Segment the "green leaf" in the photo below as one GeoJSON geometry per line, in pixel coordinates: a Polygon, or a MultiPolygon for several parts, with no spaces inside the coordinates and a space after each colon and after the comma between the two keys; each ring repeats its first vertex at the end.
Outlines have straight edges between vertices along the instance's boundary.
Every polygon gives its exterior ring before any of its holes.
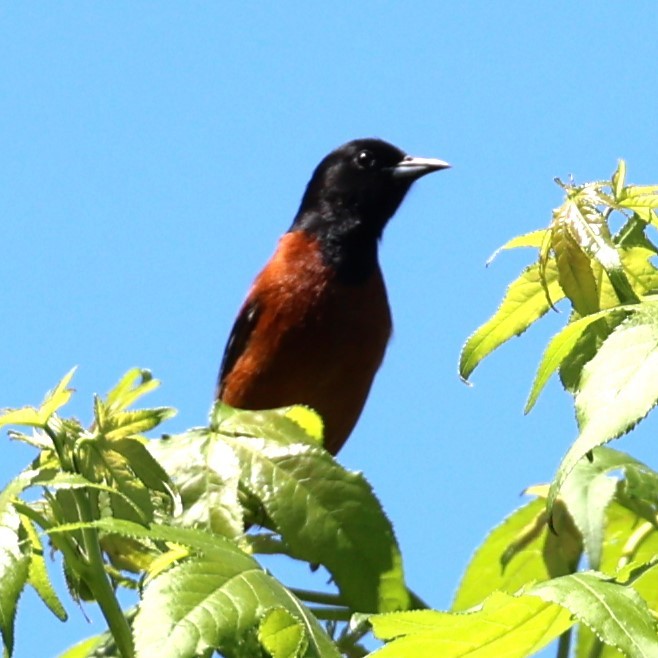
{"type": "Polygon", "coordinates": [[[159,407],[161,408],[142,409],[134,411],[122,412],[117,411],[107,415],[103,422],[98,424],[98,432],[103,434],[109,440],[113,441],[145,433],[159,425],[167,419],[177,414],[175,409],[167,407],[159,407]]]}
{"type": "Polygon", "coordinates": [[[528,595],[513,596],[502,592],[493,592],[482,605],[471,612],[449,613],[433,611],[416,611],[371,616],[370,620],[375,634],[379,639],[392,641],[372,654],[373,658],[417,658],[421,656],[439,656],[443,658],[471,657],[484,658],[524,658],[541,649],[570,627],[572,623],[569,612],[559,606],[528,595]]]}
{"type": "Polygon", "coordinates": [[[552,504],[566,478],[579,460],[594,448],[628,431],[652,409],[658,401],[658,378],[654,377],[658,363],[658,304],[645,302],[642,307],[621,323],[605,341],[595,356],[583,367],[579,390],[576,396],[576,409],[580,427],[580,435],[562,460],[549,494],[549,508],[552,504]]]}
{"type": "MultiPolygon", "coordinates": [[[[102,635],[88,638],[80,642],[66,650],[57,657],[59,658],[94,658],[96,649],[98,648],[104,638],[102,635]]],[[[107,654],[103,654],[104,657],[107,654]]]]}
{"type": "Polygon", "coordinates": [[[652,211],[658,208],[658,186],[647,186],[629,185],[621,190],[616,199],[619,206],[632,211],[638,215],[642,220],[648,223],[655,223],[656,219],[655,215],[652,211]]]}
{"type": "Polygon", "coordinates": [[[496,591],[479,607],[471,611],[450,614],[431,611],[410,612],[371,616],[370,621],[378,638],[394,640],[372,655],[378,658],[402,658],[425,655],[436,655],[448,658],[463,656],[521,658],[539,650],[571,625],[572,616],[592,629],[605,643],[618,649],[631,658],[644,658],[657,655],[658,647],[655,622],[645,602],[634,589],[595,572],[584,572],[554,578],[538,584],[516,597],[496,591]]]}
{"type": "Polygon", "coordinates": [[[133,368],[126,373],[112,390],[106,395],[105,405],[110,413],[120,411],[125,409],[131,405],[138,399],[144,395],[158,388],[160,384],[159,380],[153,378],[151,372],[145,369],[133,368]]]}
{"type": "MultiPolygon", "coordinates": [[[[154,509],[153,503],[149,489],[145,485],[135,474],[129,461],[122,453],[115,449],[114,442],[106,441],[102,436],[91,440],[87,440],[79,446],[79,461],[83,474],[92,481],[107,483],[114,491],[108,493],[113,515],[118,518],[122,518],[140,523],[147,523],[153,519],[154,509]]],[[[123,439],[123,443],[131,440],[123,439]]]]}
{"type": "Polygon", "coordinates": [[[77,368],[73,368],[57,385],[53,390],[48,392],[40,408],[26,407],[19,409],[7,410],[0,415],[0,427],[12,425],[17,426],[27,426],[43,428],[51,417],[57,410],[68,402],[73,392],[68,386],[77,368]]]}
{"type": "Polygon", "coordinates": [[[150,442],[148,448],[170,475],[176,486],[181,499],[182,512],[175,517],[174,522],[187,527],[199,527],[230,538],[238,538],[244,531],[244,527],[238,491],[240,470],[236,455],[227,443],[215,440],[214,435],[201,431],[191,431],[185,434],[156,441],[150,442]]]}
{"type": "Polygon", "coordinates": [[[577,339],[570,353],[562,361],[559,367],[559,375],[563,388],[574,395],[578,392],[583,368],[596,354],[603,342],[616,326],[612,321],[618,316],[610,315],[588,325],[577,339]]]}
{"type": "Polygon", "coordinates": [[[263,646],[273,658],[295,658],[304,655],[307,645],[303,624],[285,608],[274,608],[265,614],[259,626],[258,639],[263,646]]]}
{"type": "Polygon", "coordinates": [[[39,534],[33,524],[31,520],[22,515],[21,520],[22,526],[25,531],[28,538],[31,550],[28,577],[28,582],[35,590],[43,602],[60,621],[66,621],[68,616],[59,598],[46,569],[46,564],[43,555],[43,545],[39,534]]]}
{"type": "Polygon", "coordinates": [[[616,648],[630,658],[645,658],[658,655],[658,641],[656,624],[645,602],[633,588],[619,583],[597,572],[583,572],[550,580],[534,586],[527,593],[540,597],[545,601],[558,604],[569,610],[574,617],[594,631],[596,635],[609,645],[616,648]]]}
{"type": "Polygon", "coordinates": [[[643,463],[622,452],[618,452],[607,448],[600,448],[596,450],[606,456],[613,455],[605,460],[608,470],[619,469],[624,473],[625,479],[617,481],[617,500],[623,505],[650,523],[655,527],[658,510],[658,474],[643,463]]]}
{"type": "Polygon", "coordinates": [[[23,553],[19,534],[20,520],[18,515],[5,499],[0,510],[0,630],[7,655],[13,654],[14,638],[14,626],[17,604],[28,577],[29,565],[29,556],[23,553]]]}
{"type": "MultiPolygon", "coordinates": [[[[552,307],[541,280],[539,264],[534,264],[526,269],[508,288],[501,304],[496,313],[469,338],[463,348],[460,356],[459,373],[465,381],[481,361],[498,347],[511,338],[521,334],[535,321],[545,314],[552,307]]],[[[557,279],[557,271],[553,262],[548,262],[545,269],[546,288],[553,303],[564,297],[557,279]]]]}
{"type": "Polygon", "coordinates": [[[523,235],[514,237],[496,250],[486,261],[486,265],[489,266],[501,251],[515,248],[530,247],[539,249],[543,244],[547,231],[546,229],[541,229],[523,235]]]}
{"type": "Polygon", "coordinates": [[[563,291],[569,299],[575,311],[582,316],[597,312],[599,308],[598,299],[598,288],[595,281],[589,257],[585,254],[581,247],[571,234],[570,227],[567,222],[558,222],[552,232],[552,245],[558,272],[558,280],[563,291]]]}
{"type": "Polygon", "coordinates": [[[404,580],[401,557],[392,527],[371,488],[361,474],[346,471],[325,451],[317,447],[317,440],[307,434],[302,427],[291,419],[289,408],[260,412],[239,411],[224,405],[216,405],[211,425],[215,430],[207,434],[209,441],[224,442],[231,447],[239,465],[241,484],[260,504],[294,557],[326,566],[345,599],[353,609],[361,611],[381,611],[406,608],[410,599],[404,580]]]}
{"type": "MultiPolygon", "coordinates": [[[[637,303],[639,299],[625,275],[620,256],[611,238],[606,218],[597,206],[602,205],[607,206],[608,199],[601,194],[598,184],[587,184],[568,193],[567,199],[563,205],[554,212],[553,231],[554,238],[563,227],[574,242],[591,263],[596,263],[604,269],[621,303],[637,303]]],[[[575,309],[582,315],[599,310],[598,307],[587,310],[587,304],[583,305],[583,297],[577,289],[573,298],[568,290],[564,290],[572,300],[575,309]]],[[[575,251],[570,250],[571,259],[576,257],[575,251]]],[[[555,239],[552,247],[556,249],[555,239]]],[[[564,287],[566,281],[560,280],[564,287]]],[[[582,284],[585,279],[579,279],[582,284]]],[[[586,295],[588,290],[582,290],[586,295]]],[[[565,264],[569,263],[567,257],[565,264]]]]}
{"type": "Polygon", "coordinates": [[[300,426],[307,435],[321,443],[324,435],[324,424],[322,419],[318,413],[308,407],[300,405],[287,408],[284,412],[286,417],[292,420],[300,426]]]}
{"type": "Polygon", "coordinates": [[[240,436],[257,438],[265,436],[283,445],[291,445],[299,443],[306,443],[313,446],[318,446],[318,432],[322,429],[317,425],[323,423],[317,414],[309,408],[297,405],[278,409],[259,411],[242,410],[233,408],[221,402],[217,402],[212,410],[210,428],[224,435],[236,437],[240,436]],[[311,419],[317,416],[317,422],[311,419]]]}
{"type": "Polygon", "coordinates": [[[146,487],[154,491],[158,491],[174,498],[174,494],[172,484],[166,472],[149,451],[145,443],[135,438],[126,438],[118,440],[113,440],[111,444],[113,449],[124,457],[135,475],[146,487]]]}
{"type": "Polygon", "coordinates": [[[593,323],[604,318],[619,314],[625,311],[631,312],[638,309],[639,305],[627,305],[611,309],[605,309],[574,321],[568,324],[556,335],[550,341],[543,355],[539,366],[527,401],[524,410],[526,414],[531,410],[541,392],[553,373],[558,369],[566,358],[570,355],[584,331],[593,323]]]}
{"type": "Polygon", "coordinates": [[[613,174],[611,180],[614,197],[618,200],[624,186],[626,174],[626,164],[624,160],[620,159],[616,170],[613,174]]]}
{"type": "Polygon", "coordinates": [[[31,407],[24,407],[20,409],[13,409],[4,411],[0,417],[0,427],[9,426],[22,426],[43,427],[44,424],[43,419],[38,409],[31,407]]]}
{"type": "Polygon", "coordinates": [[[642,246],[632,246],[621,248],[621,255],[625,271],[628,277],[641,294],[645,294],[658,291],[658,271],[654,266],[651,261],[656,255],[655,249],[642,246]]]}
{"type": "Polygon", "coordinates": [[[476,552],[465,572],[455,597],[452,610],[464,611],[480,603],[495,590],[512,594],[519,591],[530,583],[573,572],[577,566],[582,554],[582,539],[567,510],[561,505],[556,506],[553,520],[555,532],[548,530],[547,515],[543,498],[548,487],[533,487],[529,492],[543,497],[534,500],[515,512],[491,532],[476,552]]]}
{"type": "Polygon", "coordinates": [[[625,271],[636,289],[643,294],[651,293],[658,290],[658,271],[652,262],[658,254],[658,249],[646,235],[647,223],[634,214],[621,228],[615,236],[615,242],[618,246],[625,271]]]}
{"type": "Polygon", "coordinates": [[[649,238],[646,233],[647,223],[634,214],[629,218],[625,222],[616,233],[614,237],[614,241],[617,246],[623,249],[638,246],[651,250],[655,253],[658,253],[658,249],[649,238]]]}
{"type": "Polygon", "coordinates": [[[71,380],[74,375],[77,368],[74,368],[69,371],[53,390],[48,393],[39,411],[45,423],[51,415],[68,402],[74,391],[68,387],[71,380]]]}
{"type": "MultiPolygon", "coordinates": [[[[658,554],[658,533],[653,523],[645,522],[635,513],[614,500],[608,507],[606,512],[605,531],[600,570],[607,574],[614,575],[622,568],[630,563],[640,565],[651,563],[658,554]]],[[[658,570],[654,568],[647,571],[632,583],[633,587],[645,600],[652,610],[658,610],[658,570]]],[[[631,457],[620,453],[619,461],[626,464],[624,468],[626,473],[636,468],[631,457]]],[[[592,641],[585,632],[586,637],[581,640],[587,645],[592,641]]],[[[616,452],[602,447],[595,452],[607,451],[616,452]]],[[[583,650],[580,655],[590,655],[583,650]]]]}
{"type": "Polygon", "coordinates": [[[404,581],[401,557],[391,525],[370,486],[360,473],[345,471],[325,450],[306,444],[284,446],[268,438],[224,437],[236,454],[242,469],[242,482],[260,502],[295,557],[326,566],[351,608],[364,612],[404,609],[408,606],[408,593],[404,581]]]}
{"type": "Polygon", "coordinates": [[[605,511],[613,499],[617,488],[617,478],[610,476],[610,472],[622,468],[627,462],[618,452],[598,447],[593,452],[591,464],[587,459],[579,462],[565,482],[559,497],[568,510],[582,536],[590,567],[594,569],[600,569],[604,541],[605,511]]]}
{"type": "Polygon", "coordinates": [[[454,598],[452,609],[456,611],[463,611],[480,603],[495,590],[514,593],[529,582],[547,579],[549,575],[542,556],[546,535],[546,525],[545,502],[540,499],[535,499],[514,512],[499,525],[491,531],[475,553],[465,571],[454,598]]]}
{"type": "Polygon", "coordinates": [[[156,655],[160,658],[191,658],[211,648],[220,648],[237,642],[244,633],[255,627],[272,608],[284,608],[298,621],[308,644],[305,656],[338,658],[337,651],[316,620],[290,592],[260,568],[255,561],[227,541],[206,550],[204,555],[196,556],[176,565],[147,582],[134,626],[136,658],[149,658],[156,655]]]}

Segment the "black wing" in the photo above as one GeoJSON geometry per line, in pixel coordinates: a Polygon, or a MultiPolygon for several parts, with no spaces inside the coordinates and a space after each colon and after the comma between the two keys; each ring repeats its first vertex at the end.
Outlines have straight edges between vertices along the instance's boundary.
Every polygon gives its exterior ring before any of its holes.
{"type": "Polygon", "coordinates": [[[232,370],[238,360],[245,350],[250,337],[258,319],[259,309],[257,302],[254,300],[245,304],[240,311],[232,329],[224,351],[218,378],[216,392],[216,398],[221,399],[225,379],[232,370]]]}

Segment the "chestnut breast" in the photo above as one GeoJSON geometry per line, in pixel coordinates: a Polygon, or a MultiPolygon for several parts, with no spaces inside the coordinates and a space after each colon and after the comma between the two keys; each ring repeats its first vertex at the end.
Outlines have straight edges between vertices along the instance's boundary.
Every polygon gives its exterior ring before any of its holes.
{"type": "Polygon", "coordinates": [[[359,417],[384,354],[392,329],[391,315],[381,271],[378,264],[365,282],[354,285],[339,282],[332,268],[325,263],[317,239],[301,231],[286,233],[280,240],[276,253],[254,283],[243,308],[253,315],[253,323],[240,354],[220,384],[219,397],[232,406],[249,409],[264,409],[297,404],[309,405],[321,415],[325,424],[325,447],[334,455],[347,439],[359,417]]]}

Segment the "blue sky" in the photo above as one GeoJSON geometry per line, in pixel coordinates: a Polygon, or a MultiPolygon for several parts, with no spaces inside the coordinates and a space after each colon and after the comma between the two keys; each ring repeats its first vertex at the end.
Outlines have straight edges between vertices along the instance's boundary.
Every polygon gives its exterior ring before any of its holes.
{"type": "MultiPolygon", "coordinates": [[[[575,432],[571,400],[553,381],[529,418],[521,412],[543,345],[566,319],[556,314],[493,356],[474,373],[474,388],[461,384],[455,369],[464,339],[495,310],[505,286],[534,254],[504,254],[487,270],[485,259],[509,237],[545,226],[562,197],[552,178],[573,176],[579,181],[608,178],[620,157],[627,159],[630,182],[656,184],[658,5],[648,0],[631,3],[391,2],[368,0],[357,3],[143,3],[113,2],[5,3],[0,10],[0,163],[2,234],[1,280],[0,407],[33,404],[73,365],[79,365],[70,413],[89,420],[92,392],[104,393],[131,366],[149,367],[164,384],[149,402],[176,406],[180,414],[165,427],[171,433],[205,421],[226,336],[247,288],[292,219],[311,171],[328,151],[354,137],[379,136],[416,155],[446,158],[454,168],[419,181],[385,234],[380,254],[395,320],[395,334],[366,409],[339,461],[366,474],[396,526],[411,586],[436,607],[447,607],[467,560],[488,530],[523,501],[518,495],[528,485],[549,480],[575,432]]],[[[72,622],[62,626],[29,594],[20,607],[16,656],[50,655],[103,628],[100,612],[86,605],[92,626],[74,605],[68,606],[72,622]]],[[[651,419],[643,429],[617,445],[652,464],[651,419]]],[[[0,469],[3,484],[31,458],[29,451],[7,443],[0,469]]]]}

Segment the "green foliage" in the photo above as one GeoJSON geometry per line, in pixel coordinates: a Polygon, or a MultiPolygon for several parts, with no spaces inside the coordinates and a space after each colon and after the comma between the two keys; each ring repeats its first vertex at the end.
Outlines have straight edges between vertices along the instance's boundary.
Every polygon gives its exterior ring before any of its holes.
{"type": "Polygon", "coordinates": [[[431,611],[418,611],[371,617],[375,634],[382,640],[394,640],[372,655],[378,658],[405,658],[415,656],[441,656],[445,658],[460,656],[504,657],[515,658],[530,655],[542,648],[571,625],[568,612],[560,607],[528,594],[522,594],[517,597],[500,592],[494,592],[475,610],[464,613],[451,613],[431,611]]]}
{"type": "Polygon", "coordinates": [[[490,532],[467,565],[449,611],[428,610],[407,587],[394,529],[364,476],[342,468],[322,447],[322,421],[313,411],[300,406],[254,413],[216,404],[207,426],[157,440],[144,437],[173,414],[172,408],[130,408],[159,384],[146,370],[130,370],[105,397],[95,397],[90,425],[59,414],[72,395],[70,371],[39,406],[6,411],[0,418],[12,437],[35,448],[36,458],[0,492],[0,628],[5,656],[12,656],[17,604],[23,590],[31,585],[52,614],[64,621],[68,613],[52,582],[43,546],[50,545],[61,561],[72,599],[96,601],[108,625],[107,632],[71,647],[61,658],[121,657],[126,658],[224,658],[448,657],[528,657],[556,640],[559,658],[658,657],[658,473],[632,457],[602,445],[638,424],[658,402],[658,297],[658,273],[652,261],[658,253],[646,233],[657,224],[658,187],[625,185],[625,166],[622,161],[609,183],[560,184],[566,195],[547,228],[512,239],[500,249],[536,248],[539,256],[508,288],[500,308],[465,344],[459,369],[465,380],[489,353],[523,331],[564,299],[572,306],[566,326],[550,341],[542,357],[525,408],[529,412],[553,373],[574,397],[579,436],[565,456],[552,483],[528,488],[531,499],[490,532]],[[260,563],[264,554],[279,554],[329,573],[332,584],[317,591],[299,591],[275,579],[260,563]],[[119,587],[137,591],[138,605],[124,612],[117,602],[119,587]],[[370,633],[384,644],[369,654],[362,639],[370,633]],[[621,229],[612,232],[609,220],[616,215],[623,218],[621,229]]]}
{"type": "Polygon", "coordinates": [[[658,598],[658,571],[655,567],[658,542],[654,513],[652,524],[642,519],[656,509],[658,475],[627,455],[605,448],[596,448],[593,463],[580,461],[555,508],[552,531],[543,498],[548,492],[547,487],[535,487],[530,491],[539,497],[519,509],[490,533],[467,567],[450,612],[417,611],[371,616],[374,634],[390,643],[372,655],[404,658],[408,656],[529,656],[560,636],[565,648],[572,636],[564,633],[576,623],[580,623],[575,655],[603,656],[604,646],[616,648],[625,656],[658,656],[658,639],[654,615],[658,598]],[[590,567],[595,559],[599,570],[577,571],[586,553],[590,567]],[[621,471],[625,477],[619,480],[614,474],[621,471]]]}
{"type": "Polygon", "coordinates": [[[565,328],[551,340],[541,360],[526,406],[526,413],[531,409],[551,375],[558,370],[563,384],[574,395],[580,435],[560,464],[549,498],[549,507],[553,506],[560,489],[578,461],[593,449],[627,432],[658,403],[658,388],[654,374],[658,343],[658,303],[652,293],[658,290],[658,270],[651,261],[658,253],[647,234],[649,227],[658,225],[658,186],[625,185],[626,166],[622,160],[610,180],[579,185],[558,182],[565,193],[565,201],[554,212],[548,229],[511,240],[504,248],[530,246],[539,248],[538,261],[525,270],[521,277],[511,284],[498,311],[467,340],[462,352],[459,368],[463,378],[468,378],[481,360],[509,339],[525,330],[559,301],[567,298],[572,310],[565,328]],[[616,215],[623,219],[622,227],[614,234],[610,227],[616,215]]]}
{"type": "MultiPolygon", "coordinates": [[[[575,656],[658,655],[656,634],[655,555],[645,549],[656,541],[658,481],[655,472],[627,455],[600,447],[634,428],[658,402],[654,360],[658,359],[658,299],[658,271],[653,262],[658,252],[647,233],[658,225],[658,186],[625,185],[626,167],[622,160],[610,180],[579,185],[559,183],[565,193],[564,203],[555,210],[548,229],[510,240],[503,248],[537,247],[538,259],[508,289],[499,310],[464,344],[459,372],[466,379],[489,353],[526,329],[560,300],[567,300],[572,310],[565,327],[550,341],[541,360],[525,408],[530,411],[551,375],[558,371],[564,388],[573,394],[579,435],[561,462],[551,486],[532,490],[547,501],[534,500],[496,529],[474,557],[455,600],[455,610],[463,610],[485,599],[482,574],[494,589],[512,594],[544,592],[544,598],[569,610],[580,623],[575,656]],[[578,573],[578,582],[573,579],[583,559],[595,571],[578,573]],[[621,218],[621,228],[614,232],[615,217],[621,218]],[[497,558],[502,571],[494,570],[497,558]]],[[[567,634],[561,640],[560,656],[567,655],[567,634]]]]}
{"type": "Polygon", "coordinates": [[[353,614],[408,609],[410,598],[404,580],[401,557],[391,525],[363,475],[342,469],[321,446],[322,423],[313,411],[300,407],[260,412],[239,411],[218,403],[208,426],[157,441],[146,439],[142,433],[154,429],[174,412],[167,408],[128,410],[129,406],[158,384],[147,371],[131,370],[105,398],[95,397],[90,427],[57,413],[70,397],[70,372],[39,407],[7,411],[0,423],[33,428],[30,435],[13,430],[10,435],[40,450],[38,456],[0,495],[0,628],[7,654],[11,655],[16,604],[25,585],[32,585],[52,613],[63,620],[67,614],[52,585],[43,555],[43,533],[61,556],[72,598],[97,601],[108,623],[109,633],[74,647],[65,655],[150,656],[208,656],[215,650],[226,656],[339,656],[337,645],[357,656],[365,653],[359,644],[365,628],[344,626],[353,614]],[[254,556],[259,553],[280,553],[330,571],[335,592],[295,592],[266,573],[254,556]],[[116,597],[117,586],[140,588],[140,603],[130,615],[120,610],[116,597]],[[36,489],[43,493],[38,501],[23,494],[36,489]]]}

